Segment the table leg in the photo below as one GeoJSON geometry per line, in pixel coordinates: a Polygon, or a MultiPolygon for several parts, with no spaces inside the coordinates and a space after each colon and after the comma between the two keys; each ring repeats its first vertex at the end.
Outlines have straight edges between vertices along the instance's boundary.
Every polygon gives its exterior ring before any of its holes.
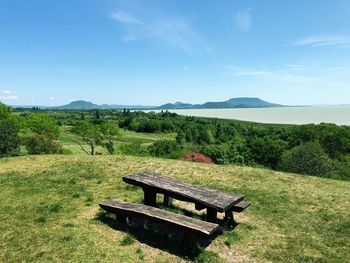
{"type": "Polygon", "coordinates": [[[233,226],[235,222],[234,220],[234,216],[232,211],[227,211],[225,212],[224,223],[228,226],[233,226]]]}
{"type": "Polygon", "coordinates": [[[164,195],[163,204],[165,206],[169,206],[167,207],[171,206],[172,202],[172,198],[166,195],[164,195]]]}
{"type": "Polygon", "coordinates": [[[156,206],[156,197],[157,193],[148,189],[143,188],[144,194],[144,204],[150,206],[156,206]]]}
{"type": "Polygon", "coordinates": [[[209,222],[216,223],[217,221],[217,211],[211,208],[207,208],[207,221],[209,222]]]}
{"type": "Polygon", "coordinates": [[[199,211],[205,209],[205,206],[201,205],[202,204],[195,203],[195,209],[199,211]]]}

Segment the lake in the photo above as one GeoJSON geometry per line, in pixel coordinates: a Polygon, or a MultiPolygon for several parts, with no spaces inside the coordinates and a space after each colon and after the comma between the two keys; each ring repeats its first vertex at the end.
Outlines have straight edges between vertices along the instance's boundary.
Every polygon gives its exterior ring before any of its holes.
{"type": "MultiPolygon", "coordinates": [[[[350,125],[350,106],[315,106],[311,107],[292,107],[270,108],[239,108],[231,109],[194,109],[168,110],[181,115],[190,116],[206,117],[241,120],[263,123],[286,124],[306,124],[313,123],[317,124],[322,122],[333,123],[340,125],[350,125]]],[[[154,112],[160,112],[158,109],[154,112]]]]}

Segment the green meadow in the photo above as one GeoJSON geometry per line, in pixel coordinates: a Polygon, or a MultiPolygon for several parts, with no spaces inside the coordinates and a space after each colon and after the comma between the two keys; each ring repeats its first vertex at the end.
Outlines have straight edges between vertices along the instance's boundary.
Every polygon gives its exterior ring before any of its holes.
{"type": "MultiPolygon", "coordinates": [[[[169,160],[157,158],[121,156],[46,155],[15,157],[0,159],[0,262],[186,262],[192,260],[199,262],[249,262],[349,262],[350,211],[349,182],[316,177],[304,176],[248,167],[201,164],[176,160],[169,160]],[[165,249],[159,249],[145,242],[141,242],[131,234],[114,229],[100,220],[98,203],[108,198],[114,198],[130,202],[142,203],[143,194],[140,189],[126,185],[120,178],[125,175],[142,171],[154,171],[190,183],[197,184],[221,190],[245,194],[252,204],[245,212],[236,215],[237,227],[230,231],[226,230],[217,238],[196,258],[192,259],[174,254],[165,249]]],[[[194,211],[194,206],[181,202],[175,202],[176,207],[194,211]]],[[[147,143],[151,138],[137,134],[147,143]]],[[[61,139],[64,144],[64,134],[61,139]]]]}

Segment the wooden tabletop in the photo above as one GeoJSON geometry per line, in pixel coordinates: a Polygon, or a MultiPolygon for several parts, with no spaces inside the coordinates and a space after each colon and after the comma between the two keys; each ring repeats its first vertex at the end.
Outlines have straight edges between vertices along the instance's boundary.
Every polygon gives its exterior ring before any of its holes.
{"type": "Polygon", "coordinates": [[[153,173],[140,173],[136,174],[130,175],[123,177],[124,181],[130,184],[145,188],[151,189],[158,193],[168,195],[176,199],[187,201],[195,203],[200,204],[208,208],[211,208],[219,212],[224,212],[228,210],[233,206],[243,200],[245,196],[233,193],[229,193],[194,185],[189,184],[153,173]]]}

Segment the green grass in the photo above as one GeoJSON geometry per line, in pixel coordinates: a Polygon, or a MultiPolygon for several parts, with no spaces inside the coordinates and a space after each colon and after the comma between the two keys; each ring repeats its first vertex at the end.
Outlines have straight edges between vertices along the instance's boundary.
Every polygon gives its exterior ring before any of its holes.
{"type": "MultiPolygon", "coordinates": [[[[245,194],[252,204],[245,212],[235,216],[239,224],[233,231],[226,231],[221,235],[201,254],[197,258],[197,262],[207,262],[214,258],[218,258],[219,262],[350,262],[349,244],[350,228],[350,182],[289,174],[245,167],[210,165],[173,160],[120,156],[29,156],[0,159],[0,262],[183,262],[188,260],[140,242],[137,238],[128,237],[127,233],[112,228],[98,219],[99,212],[98,203],[111,197],[130,202],[142,202],[143,194],[141,189],[126,185],[120,178],[127,174],[144,171],[153,171],[188,182],[202,185],[221,190],[245,194]]],[[[179,207],[193,211],[193,206],[177,201],[174,207],[179,207]]]]}
{"type": "MultiPolygon", "coordinates": [[[[175,140],[176,136],[176,133],[171,133],[167,134],[161,133],[139,133],[127,130],[120,129],[120,134],[114,142],[116,150],[120,144],[126,144],[139,143],[143,146],[147,146],[158,140],[175,140]]],[[[60,133],[59,140],[62,145],[64,149],[69,150],[71,154],[76,155],[87,155],[81,148],[81,144],[86,150],[90,150],[89,149],[88,145],[81,141],[79,137],[74,134],[70,132],[70,127],[62,126],[60,129],[60,133]]],[[[106,155],[109,155],[106,149],[100,146],[96,147],[96,152],[106,155]]]]}

